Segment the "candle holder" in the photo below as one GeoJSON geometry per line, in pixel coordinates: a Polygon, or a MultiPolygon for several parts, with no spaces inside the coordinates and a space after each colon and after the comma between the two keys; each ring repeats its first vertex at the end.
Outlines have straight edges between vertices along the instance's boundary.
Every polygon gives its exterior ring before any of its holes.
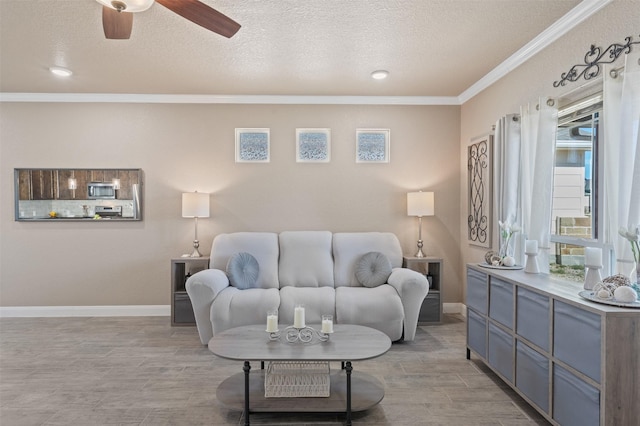
{"type": "Polygon", "coordinates": [[[525,253],[527,257],[525,265],[524,272],[528,273],[537,274],[540,272],[537,260],[537,252],[529,253],[525,253]]]}
{"type": "Polygon", "coordinates": [[[587,269],[585,274],[584,289],[587,290],[593,290],[597,283],[602,282],[602,277],[600,271],[602,267],[601,265],[585,265],[587,269]]]}
{"type": "Polygon", "coordinates": [[[329,340],[331,332],[326,332],[320,331],[308,326],[302,327],[288,326],[282,332],[278,330],[274,332],[269,332],[269,339],[273,341],[278,340],[284,335],[285,338],[288,343],[300,343],[307,344],[312,343],[315,341],[324,342],[329,340]]]}

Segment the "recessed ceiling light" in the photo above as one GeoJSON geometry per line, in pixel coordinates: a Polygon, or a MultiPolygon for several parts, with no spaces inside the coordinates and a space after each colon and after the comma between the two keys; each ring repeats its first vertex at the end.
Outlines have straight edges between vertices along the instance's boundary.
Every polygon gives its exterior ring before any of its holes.
{"type": "Polygon", "coordinates": [[[389,72],[385,70],[378,70],[371,73],[371,77],[375,79],[380,80],[387,78],[387,77],[389,74],[389,72]]]}
{"type": "Polygon", "coordinates": [[[58,76],[67,77],[71,76],[73,74],[72,71],[66,68],[60,67],[50,67],[49,69],[51,73],[52,73],[58,76]]]}

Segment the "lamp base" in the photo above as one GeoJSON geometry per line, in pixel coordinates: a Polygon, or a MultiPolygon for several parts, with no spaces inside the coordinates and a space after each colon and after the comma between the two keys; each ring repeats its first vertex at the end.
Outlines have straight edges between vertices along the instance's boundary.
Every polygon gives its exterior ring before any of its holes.
{"type": "Polygon", "coordinates": [[[190,255],[190,257],[195,258],[203,257],[202,256],[202,255],[199,251],[199,240],[194,240],[193,245],[194,249],[193,251],[190,255]]]}
{"type": "Polygon", "coordinates": [[[422,250],[423,246],[423,240],[418,240],[417,243],[418,250],[414,257],[421,258],[422,258],[426,257],[422,250]]]}

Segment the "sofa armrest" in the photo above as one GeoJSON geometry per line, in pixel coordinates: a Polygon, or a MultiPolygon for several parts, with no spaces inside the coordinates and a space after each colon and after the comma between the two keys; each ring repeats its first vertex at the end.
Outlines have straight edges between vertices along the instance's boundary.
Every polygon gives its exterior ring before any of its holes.
{"type": "Polygon", "coordinates": [[[395,288],[401,299],[404,309],[404,340],[409,341],[414,341],[419,314],[423,302],[428,293],[429,287],[427,279],[423,274],[406,268],[394,268],[388,279],[388,284],[395,288]]]}
{"type": "Polygon", "coordinates": [[[188,278],[185,286],[193,308],[197,328],[202,344],[206,345],[213,336],[213,331],[210,316],[210,312],[213,301],[221,291],[229,286],[229,281],[227,275],[222,271],[218,269],[208,269],[199,272],[188,278]]]}

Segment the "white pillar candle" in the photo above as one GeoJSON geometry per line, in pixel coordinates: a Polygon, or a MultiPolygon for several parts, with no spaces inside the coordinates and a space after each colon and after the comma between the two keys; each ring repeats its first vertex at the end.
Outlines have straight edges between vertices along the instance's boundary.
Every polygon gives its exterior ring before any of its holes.
{"type": "Polygon", "coordinates": [[[323,315],[322,318],[322,327],[321,329],[322,333],[333,333],[333,322],[332,315],[323,315]]]}
{"type": "Polygon", "coordinates": [[[269,332],[274,332],[278,331],[278,318],[277,313],[273,312],[269,312],[267,316],[267,327],[266,331],[269,332]]]}
{"type": "Polygon", "coordinates": [[[536,254],[538,251],[538,241],[536,240],[527,240],[525,246],[525,253],[530,254],[536,254]]]}
{"type": "Polygon", "coordinates": [[[586,247],[585,250],[585,266],[600,267],[602,266],[602,251],[600,248],[586,247]]]}
{"type": "Polygon", "coordinates": [[[305,311],[303,306],[296,306],[294,309],[294,327],[297,328],[304,328],[305,326],[305,311]]]}

